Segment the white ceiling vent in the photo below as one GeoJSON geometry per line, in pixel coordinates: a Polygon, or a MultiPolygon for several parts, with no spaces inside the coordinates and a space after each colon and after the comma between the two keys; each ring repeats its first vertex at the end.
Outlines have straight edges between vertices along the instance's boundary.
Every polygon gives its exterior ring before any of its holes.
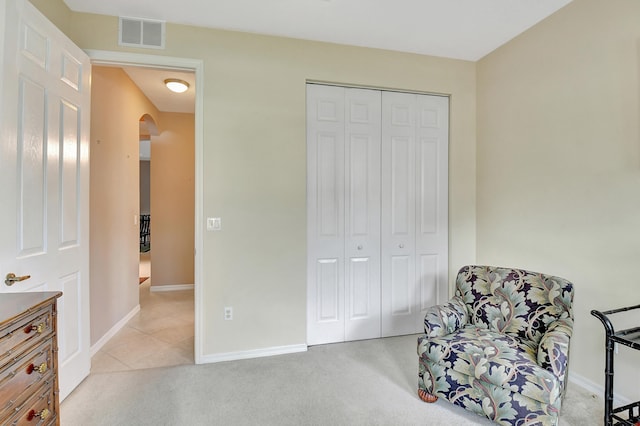
{"type": "Polygon", "coordinates": [[[163,21],[135,18],[119,17],[119,45],[126,46],[160,49],[164,49],[165,45],[165,22],[163,21]]]}

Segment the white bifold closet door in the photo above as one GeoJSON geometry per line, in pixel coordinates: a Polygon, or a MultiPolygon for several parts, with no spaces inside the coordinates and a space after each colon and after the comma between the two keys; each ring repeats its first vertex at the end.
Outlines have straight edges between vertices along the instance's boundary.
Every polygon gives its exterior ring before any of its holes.
{"type": "Polygon", "coordinates": [[[381,153],[380,122],[381,95],[379,91],[315,85],[308,85],[308,254],[308,291],[308,341],[313,344],[380,337],[381,290],[380,285],[380,157],[381,153]]]}
{"type": "Polygon", "coordinates": [[[308,269],[307,341],[310,345],[420,332],[424,309],[447,295],[447,180],[448,98],[442,97],[309,84],[307,88],[307,155],[308,269]]]}
{"type": "Polygon", "coordinates": [[[439,96],[384,92],[382,98],[382,241],[382,337],[422,332],[424,315],[427,308],[448,299],[448,98],[439,96]]]}

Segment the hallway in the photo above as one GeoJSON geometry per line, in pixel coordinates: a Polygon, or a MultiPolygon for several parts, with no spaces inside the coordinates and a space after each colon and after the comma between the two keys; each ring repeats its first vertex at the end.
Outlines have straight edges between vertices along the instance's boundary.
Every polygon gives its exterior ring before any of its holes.
{"type": "MultiPolygon", "coordinates": [[[[91,374],[188,364],[194,364],[194,290],[163,292],[150,292],[151,279],[147,279],[139,286],[140,296],[140,311],[110,340],[92,358],[91,374]]],[[[147,265],[141,255],[141,276],[149,276],[147,265]]]]}

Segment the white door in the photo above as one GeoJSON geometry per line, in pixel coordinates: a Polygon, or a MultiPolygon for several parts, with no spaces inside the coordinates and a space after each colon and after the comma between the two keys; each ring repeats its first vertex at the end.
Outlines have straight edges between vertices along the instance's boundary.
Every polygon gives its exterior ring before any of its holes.
{"type": "Polygon", "coordinates": [[[417,316],[414,323],[414,332],[422,332],[424,328],[424,317],[428,308],[434,305],[443,303],[449,298],[448,289],[448,179],[449,97],[416,94],[416,107],[417,111],[416,124],[416,229],[415,252],[416,256],[417,316]]]}
{"type": "Polygon", "coordinates": [[[380,91],[316,85],[307,85],[308,211],[308,344],[316,344],[380,337],[380,91]]]}
{"type": "Polygon", "coordinates": [[[425,310],[430,306],[444,301],[448,296],[448,97],[316,85],[307,85],[308,211],[308,344],[317,344],[421,332],[425,310]]]}
{"type": "Polygon", "coordinates": [[[345,340],[349,341],[379,337],[380,331],[380,131],[381,91],[358,89],[346,89],[345,98],[345,258],[345,340]]]}
{"type": "Polygon", "coordinates": [[[318,344],[345,340],[344,322],[344,165],[344,88],[307,85],[307,166],[308,258],[307,271],[308,277],[307,336],[308,344],[318,344]]]}
{"type": "Polygon", "coordinates": [[[63,296],[58,301],[58,346],[60,400],[64,399],[90,372],[89,311],[89,185],[89,159],[90,65],[88,57],[26,0],[0,0],[0,17],[3,21],[2,60],[0,116],[0,168],[2,172],[0,222],[0,274],[3,280],[7,273],[31,277],[11,286],[0,282],[0,292],[45,291],[63,291],[63,296]]]}
{"type": "Polygon", "coordinates": [[[382,277],[382,336],[416,333],[421,331],[425,310],[447,297],[448,267],[448,97],[390,92],[382,92],[382,277]]]}

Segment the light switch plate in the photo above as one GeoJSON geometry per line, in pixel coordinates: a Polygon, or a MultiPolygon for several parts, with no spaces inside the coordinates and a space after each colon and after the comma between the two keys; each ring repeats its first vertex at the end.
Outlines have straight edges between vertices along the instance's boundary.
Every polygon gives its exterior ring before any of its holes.
{"type": "Polygon", "coordinates": [[[207,218],[207,230],[210,231],[217,231],[221,230],[221,218],[207,218]]]}

